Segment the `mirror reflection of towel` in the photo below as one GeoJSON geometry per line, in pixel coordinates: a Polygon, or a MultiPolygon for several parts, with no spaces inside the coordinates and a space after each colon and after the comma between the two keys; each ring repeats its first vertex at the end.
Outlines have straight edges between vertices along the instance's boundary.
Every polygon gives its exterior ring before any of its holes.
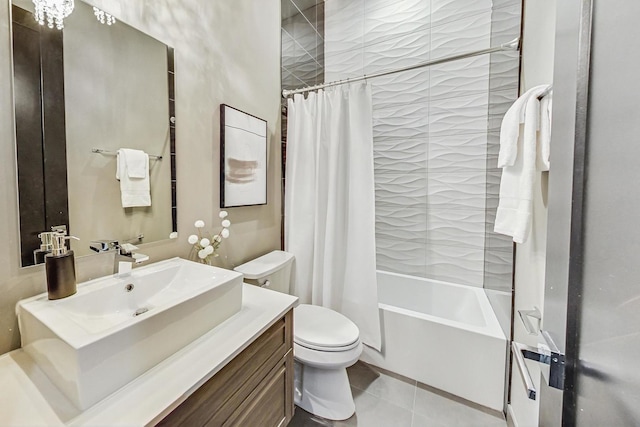
{"type": "Polygon", "coordinates": [[[122,148],[117,151],[116,179],[120,180],[121,198],[123,208],[130,207],[140,207],[151,206],[150,186],[149,177],[149,156],[143,151],[139,150],[122,148]]]}

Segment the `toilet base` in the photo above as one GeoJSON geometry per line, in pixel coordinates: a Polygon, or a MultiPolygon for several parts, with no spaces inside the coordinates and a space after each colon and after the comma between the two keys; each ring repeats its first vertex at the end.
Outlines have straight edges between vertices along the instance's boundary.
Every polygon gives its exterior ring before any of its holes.
{"type": "Polygon", "coordinates": [[[329,420],[345,420],[351,417],[355,412],[355,406],[347,374],[346,368],[323,369],[302,364],[295,361],[295,390],[294,403],[306,411],[329,420]]]}

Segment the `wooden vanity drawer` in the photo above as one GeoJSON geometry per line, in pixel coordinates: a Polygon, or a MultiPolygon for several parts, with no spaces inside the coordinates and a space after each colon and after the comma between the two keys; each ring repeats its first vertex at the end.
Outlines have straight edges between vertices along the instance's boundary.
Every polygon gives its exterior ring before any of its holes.
{"type": "MultiPolygon", "coordinates": [[[[221,426],[241,407],[246,405],[256,391],[263,388],[271,372],[278,367],[282,367],[287,353],[292,351],[293,318],[290,310],[284,317],[280,319],[230,362],[195,392],[157,425],[170,426],[182,425],[191,427],[204,425],[221,426]]],[[[294,370],[291,364],[291,377],[294,370]]]]}
{"type": "MultiPolygon", "coordinates": [[[[293,371],[293,350],[290,350],[287,355],[268,375],[261,384],[236,410],[226,422],[222,424],[224,427],[239,426],[277,427],[285,424],[288,417],[289,421],[293,414],[288,411],[292,406],[290,399],[293,397],[291,388],[293,371]]],[[[207,424],[207,427],[215,427],[221,425],[215,422],[207,424]]]]}

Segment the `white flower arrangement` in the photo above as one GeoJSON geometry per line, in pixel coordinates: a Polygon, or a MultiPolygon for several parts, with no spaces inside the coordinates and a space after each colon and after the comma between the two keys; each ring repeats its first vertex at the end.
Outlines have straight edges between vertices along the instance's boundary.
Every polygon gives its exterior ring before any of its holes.
{"type": "Polygon", "coordinates": [[[229,237],[230,233],[229,229],[231,222],[227,219],[228,213],[225,211],[221,211],[218,216],[222,219],[221,223],[222,229],[216,234],[210,233],[205,233],[203,230],[205,223],[201,220],[197,220],[194,224],[197,230],[197,234],[193,234],[188,237],[188,242],[193,245],[192,250],[193,257],[202,263],[211,264],[211,259],[218,256],[217,251],[223,240],[229,237]]]}

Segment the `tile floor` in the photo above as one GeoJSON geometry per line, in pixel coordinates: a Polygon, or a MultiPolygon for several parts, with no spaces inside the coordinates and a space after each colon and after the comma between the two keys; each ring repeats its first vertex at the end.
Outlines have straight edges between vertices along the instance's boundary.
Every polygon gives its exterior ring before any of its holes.
{"type": "Polygon", "coordinates": [[[447,394],[415,381],[366,364],[359,362],[347,370],[356,406],[356,413],[348,420],[337,422],[321,419],[297,407],[290,427],[347,426],[372,427],[506,427],[506,423],[501,413],[495,412],[447,394]]]}

